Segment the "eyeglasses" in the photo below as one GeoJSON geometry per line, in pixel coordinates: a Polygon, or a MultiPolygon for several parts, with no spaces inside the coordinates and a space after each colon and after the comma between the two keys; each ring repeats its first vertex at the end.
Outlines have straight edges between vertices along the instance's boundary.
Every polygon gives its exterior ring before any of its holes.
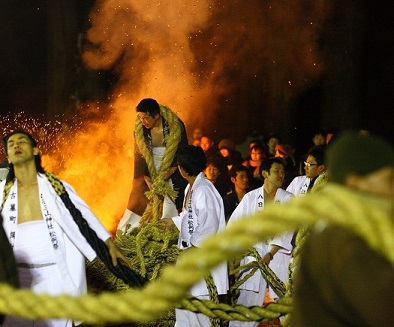
{"type": "Polygon", "coordinates": [[[316,163],[311,163],[304,161],[304,165],[307,167],[316,166],[320,164],[316,163]]]}

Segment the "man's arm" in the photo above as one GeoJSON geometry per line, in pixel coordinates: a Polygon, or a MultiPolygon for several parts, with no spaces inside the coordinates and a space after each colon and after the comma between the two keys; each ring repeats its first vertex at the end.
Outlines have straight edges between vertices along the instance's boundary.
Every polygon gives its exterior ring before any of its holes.
{"type": "Polygon", "coordinates": [[[269,251],[260,259],[259,264],[260,264],[264,263],[269,264],[271,260],[273,260],[275,254],[279,251],[280,247],[276,245],[272,245],[269,251]]]}
{"type": "Polygon", "coordinates": [[[165,172],[164,173],[164,180],[167,181],[168,181],[175,172],[177,169],[177,167],[172,167],[165,172]]]}

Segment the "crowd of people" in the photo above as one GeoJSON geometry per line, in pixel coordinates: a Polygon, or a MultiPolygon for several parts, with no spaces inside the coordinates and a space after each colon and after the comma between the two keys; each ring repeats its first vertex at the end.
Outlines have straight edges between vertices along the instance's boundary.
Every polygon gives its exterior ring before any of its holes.
{"type": "MultiPolygon", "coordinates": [[[[364,182],[369,180],[369,176],[377,173],[379,182],[387,186],[381,196],[393,200],[393,149],[384,141],[369,135],[365,131],[342,137],[335,131],[321,131],[311,134],[311,146],[305,155],[297,156],[291,144],[283,143],[279,134],[273,134],[265,138],[257,138],[250,141],[248,153],[244,155],[238,150],[232,138],[223,138],[216,145],[211,135],[201,128],[196,128],[187,148],[179,144],[177,151],[177,168],[188,184],[185,189],[175,189],[182,198],[182,205],[178,210],[179,214],[171,217],[163,213],[161,220],[174,225],[179,229],[179,247],[184,250],[199,246],[203,239],[223,230],[225,224],[230,225],[235,221],[264,208],[267,203],[272,202],[278,204],[288,202],[294,197],[303,196],[312,190],[318,179],[327,180],[327,172],[333,169],[345,171],[349,175],[356,174],[360,183],[349,185],[341,181],[346,186],[357,192],[366,190],[364,182]],[[350,139],[361,153],[357,154],[361,162],[355,162],[352,157],[336,156],[336,152],[332,152],[329,161],[332,167],[326,164],[326,149],[337,146],[342,147],[350,139]],[[375,145],[376,149],[364,148],[359,144],[368,143],[370,139],[375,145]],[[380,170],[386,171],[391,177],[378,175],[380,170]],[[374,157],[370,157],[368,151],[380,153],[374,157]],[[365,161],[372,164],[365,165],[365,161]]],[[[296,244],[297,231],[295,230],[253,246],[260,258],[246,256],[240,263],[249,263],[258,260],[257,264],[268,264],[280,280],[286,282],[293,248],[296,244]]],[[[238,304],[249,306],[262,306],[267,292],[273,301],[279,297],[275,291],[269,288],[260,271],[259,269],[239,287],[238,304]]],[[[209,326],[209,320],[202,314],[176,310],[176,326],[209,326]]],[[[147,134],[155,132],[164,133],[163,127],[166,121],[158,116],[149,117],[149,112],[145,111],[144,117],[138,116],[147,134]],[[143,120],[155,119],[152,126],[143,120]]],[[[220,275],[215,269],[212,273],[219,294],[225,293],[228,282],[228,276],[224,269],[220,275]]],[[[196,297],[205,299],[210,295],[203,280],[190,291],[196,297]]],[[[257,326],[258,322],[235,321],[230,321],[230,326],[257,326]]],[[[155,146],[151,145],[146,160],[156,151],[155,146]]],[[[165,108],[156,103],[156,112],[164,112],[165,108]]],[[[171,146],[164,137],[161,146],[167,147],[171,146]]],[[[171,174],[166,174],[167,180],[171,179],[171,174]]],[[[391,266],[391,281],[394,274],[391,266]]],[[[387,320],[387,313],[381,313],[387,320]]],[[[303,319],[302,312],[298,319],[303,319]]]]}
{"type": "MultiPolygon", "coordinates": [[[[341,184],[355,192],[365,192],[388,200],[392,206],[394,190],[394,157],[392,145],[377,137],[363,133],[340,133],[336,135],[319,131],[311,135],[311,147],[305,155],[297,156],[292,146],[282,142],[280,135],[275,134],[250,140],[247,153],[241,153],[232,139],[224,138],[216,145],[212,137],[200,128],[194,129],[192,139],[188,140],[185,125],[169,108],[159,104],[155,99],[146,98],[136,106],[137,118],[135,122],[135,168],[134,183],[129,202],[118,228],[127,231],[151,220],[161,221],[166,225],[175,225],[179,231],[178,247],[184,251],[198,247],[204,239],[221,231],[236,221],[261,210],[269,203],[280,205],[311,191],[320,177],[332,176],[332,181],[341,184]],[[146,190],[152,194],[148,202],[146,190]],[[163,206],[155,206],[161,200],[163,206]]],[[[84,236],[78,231],[72,217],[54,191],[41,165],[37,143],[31,135],[24,131],[16,131],[3,138],[8,161],[6,178],[0,185],[0,200],[4,198],[1,210],[4,229],[15,255],[20,285],[39,292],[82,294],[86,289],[82,257],[93,259],[96,250],[85,244],[84,236]],[[31,234],[40,235],[41,242],[37,243],[31,234]],[[76,254],[71,258],[67,256],[71,253],[76,254]]],[[[286,282],[293,249],[296,244],[297,231],[293,230],[253,246],[259,257],[246,256],[240,263],[267,264],[282,281],[286,282]]],[[[267,294],[274,302],[279,296],[266,282],[259,269],[239,286],[238,304],[248,306],[262,306],[267,294]]],[[[83,201],[68,184],[64,183],[66,190],[91,227],[106,245],[113,265],[128,265],[128,261],[113,243],[109,234],[83,201]]],[[[210,326],[210,319],[203,314],[176,309],[176,326],[210,326]]],[[[310,324],[312,320],[301,309],[296,315],[298,321],[308,321],[308,325],[347,326],[339,323],[342,317],[332,317],[322,304],[318,307],[321,321],[310,324]]],[[[224,263],[210,272],[219,294],[226,294],[229,288],[228,265],[224,263]]],[[[394,291],[394,267],[370,250],[370,260],[383,269],[385,274],[384,280],[390,291],[394,291]]],[[[210,296],[204,279],[189,291],[197,298],[206,299],[210,296]]],[[[311,244],[311,261],[299,271],[312,274],[313,260],[322,261],[311,244]]],[[[8,316],[4,326],[20,326],[26,322],[8,316]]],[[[258,322],[231,321],[229,326],[257,326],[258,322]]],[[[54,320],[47,326],[72,326],[69,320],[54,320]]],[[[385,325],[390,321],[390,314],[377,309],[385,325]]],[[[367,283],[359,288],[370,288],[371,280],[359,278],[367,283]]],[[[351,232],[339,230],[353,242],[351,232]]],[[[315,236],[311,242],[324,246],[315,236]]],[[[367,270],[375,267],[366,267],[365,277],[372,274],[367,270]]],[[[359,248],[369,247],[357,240],[359,248]]],[[[350,267],[344,273],[352,274],[354,268],[350,267]]],[[[336,238],[331,230],[327,237],[336,238]]],[[[247,268],[240,277],[250,272],[247,268]]],[[[392,298],[393,292],[384,292],[392,298]]],[[[347,313],[346,320],[353,316],[347,313]]],[[[354,311],[358,310],[355,301],[354,311]]]]}
{"type": "Polygon", "coordinates": [[[283,163],[285,174],[281,188],[285,189],[295,195],[305,194],[312,186],[319,175],[325,172],[324,157],[325,148],[332,137],[333,131],[326,132],[322,130],[311,133],[310,138],[309,151],[305,154],[297,155],[293,145],[286,143],[282,143],[282,139],[279,134],[271,134],[266,138],[261,135],[254,138],[249,141],[247,152],[242,154],[238,149],[234,141],[228,138],[224,138],[219,141],[217,147],[211,136],[203,133],[201,128],[196,128],[192,134],[192,138],[189,143],[202,147],[207,158],[207,166],[204,171],[205,175],[215,186],[223,198],[225,205],[226,219],[227,221],[245,193],[261,187],[264,182],[261,169],[262,164],[270,158],[276,158],[283,163]],[[240,192],[240,184],[236,181],[239,173],[247,179],[242,187],[244,192],[240,192]]]}

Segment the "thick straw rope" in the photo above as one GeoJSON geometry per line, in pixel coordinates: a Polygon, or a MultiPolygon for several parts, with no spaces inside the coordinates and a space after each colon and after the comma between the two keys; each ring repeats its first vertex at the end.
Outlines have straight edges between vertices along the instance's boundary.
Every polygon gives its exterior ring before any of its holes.
{"type": "Polygon", "coordinates": [[[156,171],[152,154],[145,141],[142,124],[139,119],[136,120],[135,129],[135,134],[136,144],[140,152],[144,158],[147,164],[149,173],[153,183],[152,190],[145,193],[149,201],[150,199],[150,204],[144,213],[141,219],[144,223],[151,220],[157,221],[161,218],[163,201],[164,196],[168,195],[173,200],[177,197],[177,191],[173,190],[170,184],[164,180],[164,173],[169,170],[175,157],[182,133],[182,126],[179,122],[179,118],[166,106],[160,106],[160,115],[167,121],[169,128],[169,134],[165,136],[164,141],[166,148],[165,152],[159,171],[156,171]]]}
{"type": "MultiPolygon", "coordinates": [[[[294,199],[290,203],[282,205],[269,204],[265,208],[248,219],[241,220],[230,227],[224,232],[207,239],[199,248],[192,249],[180,255],[177,265],[169,266],[164,269],[160,280],[149,283],[141,290],[131,290],[117,294],[104,293],[98,296],[88,295],[75,298],[65,296],[51,297],[44,295],[37,295],[27,290],[16,290],[6,285],[0,285],[0,312],[32,319],[66,317],[91,323],[138,321],[143,322],[152,321],[165,314],[175,306],[186,307],[186,294],[191,287],[219,263],[243,254],[251,245],[288,230],[293,230],[302,226],[313,226],[319,218],[347,227],[363,238],[371,248],[382,255],[394,266],[394,222],[392,215],[392,203],[384,202],[365,195],[358,194],[338,185],[327,185],[321,192],[294,199]]],[[[205,307],[199,311],[211,316],[222,317],[226,319],[259,320],[264,308],[239,308],[221,304],[215,306],[212,302],[198,301],[197,304],[205,307]]],[[[282,312],[291,312],[291,298],[279,299],[279,314],[272,314],[272,318],[278,317],[282,312]]],[[[190,306],[195,303],[187,302],[190,306]]]]}

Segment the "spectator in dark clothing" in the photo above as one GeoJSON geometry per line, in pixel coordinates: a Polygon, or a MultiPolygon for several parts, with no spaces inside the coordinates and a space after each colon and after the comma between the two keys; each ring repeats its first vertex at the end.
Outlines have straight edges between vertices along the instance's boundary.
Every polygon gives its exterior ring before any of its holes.
{"type": "Polygon", "coordinates": [[[204,172],[207,178],[213,183],[215,187],[218,191],[220,195],[224,198],[231,189],[231,183],[230,178],[228,174],[228,170],[223,161],[220,157],[216,156],[211,157],[207,158],[207,164],[206,168],[204,172]]]}
{"type": "Polygon", "coordinates": [[[248,182],[248,171],[246,167],[239,164],[232,167],[229,172],[230,179],[233,185],[232,191],[225,196],[223,201],[224,201],[225,218],[227,222],[233,212],[243,197],[247,192],[249,187],[248,182]]]}
{"type": "Polygon", "coordinates": [[[222,157],[229,171],[233,165],[240,164],[244,161],[243,160],[241,153],[235,149],[235,145],[233,141],[230,139],[222,139],[219,143],[218,147],[219,149],[219,153],[222,157]]]}

